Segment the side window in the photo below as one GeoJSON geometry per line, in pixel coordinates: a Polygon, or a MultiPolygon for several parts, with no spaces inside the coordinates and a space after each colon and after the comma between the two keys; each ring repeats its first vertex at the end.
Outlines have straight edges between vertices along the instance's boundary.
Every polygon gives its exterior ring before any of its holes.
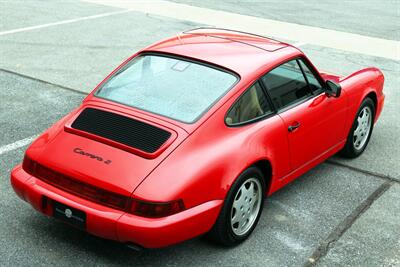
{"type": "Polygon", "coordinates": [[[310,89],[314,92],[318,91],[322,89],[322,87],[319,81],[318,80],[307,65],[302,61],[304,60],[299,60],[301,66],[306,76],[308,82],[310,86],[310,89]]]}
{"type": "Polygon", "coordinates": [[[282,108],[308,97],[312,94],[301,70],[296,60],[292,60],[277,67],[262,77],[262,80],[266,87],[269,93],[276,108],[282,108]]]}
{"type": "Polygon", "coordinates": [[[262,116],[268,114],[272,112],[271,108],[264,92],[259,83],[257,82],[248,89],[233,105],[227,115],[225,120],[228,125],[232,125],[248,121],[262,116]]]}

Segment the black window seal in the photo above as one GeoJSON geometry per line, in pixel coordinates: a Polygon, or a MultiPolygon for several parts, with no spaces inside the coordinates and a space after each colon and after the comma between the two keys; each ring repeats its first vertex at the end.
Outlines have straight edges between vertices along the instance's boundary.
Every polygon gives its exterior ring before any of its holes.
{"type": "Polygon", "coordinates": [[[317,96],[313,94],[305,98],[301,99],[298,101],[294,102],[291,104],[280,109],[279,109],[277,113],[280,114],[288,110],[293,108],[306,102],[311,99],[312,99],[317,96]]]}
{"type": "Polygon", "coordinates": [[[261,78],[258,80],[261,87],[270,105],[273,112],[276,113],[277,113],[278,109],[275,106],[272,100],[272,98],[269,93],[267,87],[264,82],[263,82],[261,78]]]}
{"type": "Polygon", "coordinates": [[[307,84],[308,89],[310,94],[312,95],[314,94],[311,88],[308,78],[307,78],[304,70],[300,63],[300,59],[296,59],[296,64],[297,64],[299,68],[302,73],[303,77],[305,80],[307,84]]]}
{"type": "Polygon", "coordinates": [[[146,112],[152,114],[188,125],[192,125],[199,121],[205,114],[229,92],[240,82],[241,78],[239,74],[227,68],[211,63],[203,61],[199,59],[195,59],[180,55],[171,53],[154,51],[144,51],[139,53],[126,62],[121,66],[109,77],[100,84],[94,93],[93,96],[97,98],[116,103],[124,106],[125,107],[132,108],[146,112]],[[171,58],[201,65],[227,73],[233,75],[237,80],[219,97],[206,108],[206,109],[190,122],[185,121],[174,118],[161,114],[144,109],[133,106],[128,105],[119,101],[112,100],[98,95],[98,93],[103,87],[106,82],[110,80],[122,71],[135,59],[141,56],[145,56],[146,55],[150,55],[171,58]]]}
{"type": "Polygon", "coordinates": [[[277,114],[275,107],[272,105],[270,98],[268,94],[267,95],[265,89],[263,86],[262,82],[258,79],[245,89],[229,108],[224,117],[224,122],[226,126],[232,128],[239,127],[254,123],[271,117],[277,114]],[[236,104],[243,96],[246,93],[257,83],[259,84],[265,97],[270,105],[271,109],[271,111],[262,115],[246,121],[232,124],[227,124],[225,119],[229,116],[228,115],[232,109],[236,104]]]}
{"type": "MultiPolygon", "coordinates": [[[[259,79],[266,89],[267,94],[270,99],[272,100],[268,90],[268,87],[264,82],[262,78],[273,70],[291,61],[295,60],[300,67],[301,67],[297,60],[302,60],[310,70],[317,79],[321,85],[324,84],[320,81],[323,79],[319,76],[321,75],[316,75],[315,72],[314,68],[310,68],[309,64],[306,64],[306,58],[302,55],[297,55],[276,65],[268,71],[263,74],[259,79]]],[[[301,99],[292,103],[291,104],[281,108],[276,107],[274,103],[273,102],[273,106],[276,112],[276,114],[280,114],[315,97],[323,93],[323,88],[325,88],[321,86],[322,90],[317,90],[315,94],[311,91],[311,95],[303,99],[301,99]]],[[[308,80],[305,81],[308,83],[308,80]]]]}
{"type": "Polygon", "coordinates": [[[301,56],[296,59],[298,63],[299,67],[300,67],[307,82],[310,90],[312,94],[317,95],[319,95],[324,89],[323,83],[322,83],[319,75],[316,75],[314,70],[310,66],[304,59],[304,57],[301,57],[301,56]],[[310,83],[305,72],[305,71],[300,63],[301,61],[308,69],[314,77],[318,82],[320,86],[320,89],[313,91],[311,89],[310,83]]]}
{"type": "MultiPolygon", "coordinates": [[[[224,120],[225,125],[229,127],[238,127],[243,126],[263,120],[271,117],[277,114],[280,114],[317,96],[321,95],[324,91],[324,85],[323,80],[318,71],[310,64],[308,59],[303,55],[297,55],[284,61],[277,64],[270,69],[259,76],[257,80],[248,87],[234,102],[228,110],[225,115],[224,120]],[[309,97],[302,99],[282,108],[277,108],[273,102],[268,90],[268,88],[262,79],[266,75],[273,70],[278,67],[293,60],[301,60],[308,68],[321,85],[321,90],[316,90],[315,95],[311,90],[312,94],[309,97]],[[228,114],[233,107],[236,103],[242,96],[248,90],[258,81],[263,89],[264,93],[268,100],[270,104],[272,109],[271,113],[268,113],[254,119],[244,122],[234,124],[230,124],[230,125],[226,123],[226,118],[228,114]]],[[[301,66],[298,62],[299,67],[301,68],[301,66]]],[[[307,84],[308,82],[307,78],[306,80],[307,84]]]]}

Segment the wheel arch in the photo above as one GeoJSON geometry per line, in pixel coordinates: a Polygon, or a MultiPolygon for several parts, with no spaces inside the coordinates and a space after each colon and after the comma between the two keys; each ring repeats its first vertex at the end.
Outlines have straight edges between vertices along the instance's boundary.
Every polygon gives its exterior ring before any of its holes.
{"type": "Polygon", "coordinates": [[[270,191],[271,186],[272,182],[272,167],[271,162],[267,159],[261,159],[257,161],[256,161],[248,167],[254,166],[256,167],[262,172],[266,188],[265,194],[267,195],[270,191]]]}
{"type": "Polygon", "coordinates": [[[379,109],[378,108],[378,102],[377,95],[375,91],[370,91],[370,92],[366,94],[367,95],[363,98],[362,102],[365,98],[369,98],[372,99],[372,100],[374,103],[375,110],[379,109]]]}

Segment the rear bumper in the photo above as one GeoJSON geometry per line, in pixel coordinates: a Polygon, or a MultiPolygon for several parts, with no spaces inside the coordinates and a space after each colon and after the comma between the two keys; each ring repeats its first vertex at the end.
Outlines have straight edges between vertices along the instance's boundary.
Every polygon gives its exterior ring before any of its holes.
{"type": "Polygon", "coordinates": [[[174,215],[163,218],[145,218],[129,214],[100,205],[78,197],[58,189],[28,174],[18,165],[11,171],[11,183],[16,194],[21,198],[29,203],[37,210],[51,217],[53,210],[50,202],[53,200],[82,211],[86,212],[86,231],[94,235],[104,238],[126,243],[133,243],[146,248],[158,248],[174,244],[200,235],[210,230],[218,215],[223,202],[223,200],[215,200],[207,202],[174,215]]]}

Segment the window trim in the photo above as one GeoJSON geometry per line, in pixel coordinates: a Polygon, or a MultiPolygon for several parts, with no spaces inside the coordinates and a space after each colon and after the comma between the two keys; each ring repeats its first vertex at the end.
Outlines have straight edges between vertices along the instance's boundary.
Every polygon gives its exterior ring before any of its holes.
{"type": "MultiPolygon", "coordinates": [[[[273,66],[273,67],[261,74],[258,78],[239,95],[233,103],[225,114],[224,119],[224,124],[228,127],[239,127],[243,126],[263,120],[280,114],[303,103],[324,93],[324,85],[323,80],[320,74],[317,70],[311,63],[305,55],[297,55],[290,58],[273,66]],[[321,90],[318,90],[313,93],[310,88],[309,83],[307,78],[305,78],[308,86],[312,94],[308,97],[299,101],[293,103],[281,109],[277,109],[273,103],[272,99],[265,84],[262,80],[263,75],[264,76],[274,69],[293,60],[300,60],[308,67],[311,72],[321,85],[321,90]],[[263,115],[254,119],[243,122],[230,125],[226,123],[226,119],[230,111],[239,99],[257,82],[259,82],[268,101],[271,106],[271,112],[263,115]]],[[[297,63],[301,69],[303,76],[305,75],[301,65],[297,63]]]]}
{"type": "Polygon", "coordinates": [[[225,96],[229,92],[240,82],[241,76],[235,72],[227,68],[207,62],[200,60],[191,58],[184,56],[171,53],[151,51],[145,51],[139,53],[125,62],[121,65],[106,79],[100,83],[93,94],[93,97],[116,103],[123,106],[123,107],[130,108],[145,112],[151,115],[160,116],[161,118],[165,118],[185,124],[192,125],[196,123],[225,96]],[[105,83],[109,81],[114,77],[127,68],[131,62],[141,56],[148,56],[146,55],[165,57],[188,62],[201,65],[230,74],[236,78],[236,81],[227,89],[214,101],[203,111],[195,118],[189,122],[181,120],[168,116],[144,109],[137,107],[128,105],[122,102],[109,99],[98,95],[98,93],[103,87],[105,83]]]}
{"type": "Polygon", "coordinates": [[[234,102],[229,108],[225,114],[224,119],[224,124],[228,127],[239,127],[253,123],[266,119],[273,116],[277,114],[276,110],[271,100],[269,95],[266,93],[266,89],[260,79],[258,79],[250,85],[238,96],[234,102]],[[226,117],[227,119],[228,115],[233,108],[237,103],[243,96],[246,93],[257,83],[260,85],[261,89],[271,108],[271,111],[260,116],[252,119],[237,123],[229,124],[226,121],[226,117]]]}
{"type": "Polygon", "coordinates": [[[319,95],[323,90],[324,92],[324,83],[322,83],[320,75],[316,75],[314,68],[310,67],[310,64],[304,60],[306,58],[302,57],[299,57],[295,60],[297,60],[298,64],[302,71],[305,78],[312,93],[312,94],[319,95]],[[301,62],[309,69],[311,73],[318,82],[321,88],[318,90],[317,90],[314,92],[311,90],[310,83],[305,72],[303,68],[299,62],[301,62]]]}
{"type": "Polygon", "coordinates": [[[296,57],[295,58],[302,61],[310,70],[316,79],[317,79],[321,86],[321,88],[324,88],[324,81],[320,75],[320,74],[317,70],[308,59],[308,58],[305,57],[305,55],[300,55],[296,57]]]}
{"type": "Polygon", "coordinates": [[[264,82],[263,82],[262,78],[273,70],[291,61],[295,60],[301,70],[309,89],[311,93],[311,95],[305,98],[298,101],[296,101],[282,108],[277,108],[274,103],[273,106],[277,114],[279,114],[288,110],[309,100],[319,95],[324,92],[324,87],[322,81],[321,83],[322,77],[321,79],[320,75],[316,75],[316,70],[315,70],[309,66],[311,65],[305,62],[309,62],[306,59],[303,55],[298,55],[294,57],[293,57],[278,64],[266,72],[262,75],[261,75],[259,79],[265,88],[266,92],[271,100],[271,102],[273,102],[270,94],[269,93],[268,88],[264,82]],[[317,90],[316,93],[312,92],[308,80],[305,76],[305,74],[301,66],[298,62],[298,60],[302,60],[305,65],[309,68],[312,73],[316,78],[320,84],[322,90],[317,90]]]}

